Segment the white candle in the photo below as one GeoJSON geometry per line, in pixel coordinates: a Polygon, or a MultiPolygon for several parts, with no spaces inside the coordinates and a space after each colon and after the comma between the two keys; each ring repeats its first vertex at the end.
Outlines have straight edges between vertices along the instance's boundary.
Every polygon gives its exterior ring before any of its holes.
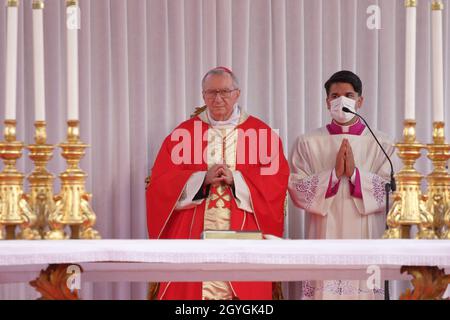
{"type": "Polygon", "coordinates": [[[67,73],[67,102],[68,120],[79,120],[79,98],[78,55],[78,27],[79,23],[78,18],[78,6],[76,1],[72,0],[67,1],[67,73]]]}
{"type": "Polygon", "coordinates": [[[35,121],[45,121],[45,87],[44,64],[44,44],[43,21],[43,1],[35,0],[33,3],[33,28],[34,72],[34,82],[35,104],[35,121]]]}
{"type": "Polygon", "coordinates": [[[444,83],[443,70],[444,66],[443,61],[443,49],[442,16],[443,4],[435,0],[432,5],[432,55],[433,59],[432,63],[433,77],[433,122],[444,122],[444,83]]]}
{"type": "Polygon", "coordinates": [[[6,46],[7,44],[6,61],[6,84],[5,101],[5,120],[16,120],[16,105],[17,83],[17,71],[18,27],[18,1],[8,1],[7,14],[7,39],[6,46]]]}
{"type": "Polygon", "coordinates": [[[415,74],[416,52],[416,0],[406,0],[406,20],[407,24],[406,29],[406,46],[405,69],[405,119],[415,120],[415,74]]]}

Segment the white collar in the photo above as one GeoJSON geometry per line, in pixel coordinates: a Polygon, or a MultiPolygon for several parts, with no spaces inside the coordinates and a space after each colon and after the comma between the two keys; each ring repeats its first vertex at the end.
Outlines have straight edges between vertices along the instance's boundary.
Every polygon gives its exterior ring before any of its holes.
{"type": "Polygon", "coordinates": [[[342,132],[344,133],[348,133],[351,126],[338,125],[342,128],[342,132]]]}
{"type": "Polygon", "coordinates": [[[215,128],[226,127],[233,126],[237,126],[239,123],[241,113],[239,105],[235,103],[233,112],[228,120],[222,121],[217,121],[212,118],[208,109],[207,110],[208,118],[212,127],[215,128]]]}

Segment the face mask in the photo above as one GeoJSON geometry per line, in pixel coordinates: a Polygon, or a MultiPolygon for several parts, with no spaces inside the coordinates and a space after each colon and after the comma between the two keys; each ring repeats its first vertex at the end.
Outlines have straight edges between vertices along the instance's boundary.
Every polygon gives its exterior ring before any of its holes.
{"type": "Polygon", "coordinates": [[[352,99],[348,98],[344,96],[342,96],[330,102],[331,107],[330,108],[331,117],[336,121],[339,123],[343,124],[348,122],[354,118],[354,115],[350,113],[345,113],[342,109],[343,107],[347,107],[350,111],[356,112],[355,105],[356,105],[356,101],[352,99]]]}

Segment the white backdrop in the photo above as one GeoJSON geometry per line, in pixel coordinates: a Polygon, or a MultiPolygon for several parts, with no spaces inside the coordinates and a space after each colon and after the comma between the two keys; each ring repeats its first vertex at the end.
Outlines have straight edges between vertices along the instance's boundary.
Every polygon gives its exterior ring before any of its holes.
{"type": "MultiPolygon", "coordinates": [[[[200,78],[209,69],[218,65],[230,66],[240,79],[242,91],[241,104],[251,113],[280,130],[286,153],[290,151],[298,135],[327,123],[329,118],[325,105],[324,83],[333,72],[348,68],[361,76],[364,86],[365,104],[361,112],[374,127],[387,133],[396,141],[401,137],[404,104],[405,13],[404,0],[80,0],[81,14],[80,47],[80,111],[82,140],[92,145],[81,165],[89,175],[87,189],[93,193],[93,206],[98,218],[97,227],[104,238],[147,238],[144,183],[162,141],[178,123],[187,118],[195,106],[202,105],[200,78]],[[381,30],[371,30],[366,27],[367,7],[375,4],[381,8],[381,30]]],[[[47,0],[44,16],[47,118],[50,143],[59,143],[65,138],[66,98],[65,4],[63,0],[47,0]]],[[[28,143],[32,142],[34,117],[31,0],[21,0],[20,5],[18,88],[18,138],[28,143]]],[[[418,117],[418,139],[423,142],[431,141],[431,73],[430,0],[420,0],[418,6],[416,113],[418,117]]],[[[102,285],[86,288],[83,292],[84,297],[133,299],[144,298],[145,285],[102,285]]],[[[450,85],[449,2],[444,0],[445,102],[449,103],[450,85]]],[[[290,205],[287,236],[302,239],[304,221],[302,213],[290,205]]],[[[0,5],[0,75],[5,72],[6,6],[0,5]]],[[[57,175],[65,167],[58,150],[49,167],[57,175]]],[[[5,78],[0,76],[0,121],[4,120],[5,78]]],[[[32,167],[26,155],[19,163],[20,170],[28,174],[32,167]]],[[[15,297],[31,297],[31,292],[21,289],[8,294],[15,297]]],[[[418,166],[425,174],[429,168],[426,160],[421,159],[418,166]]],[[[296,296],[296,286],[291,284],[290,297],[296,296]]],[[[450,121],[450,113],[446,111],[445,118],[450,121]]]]}

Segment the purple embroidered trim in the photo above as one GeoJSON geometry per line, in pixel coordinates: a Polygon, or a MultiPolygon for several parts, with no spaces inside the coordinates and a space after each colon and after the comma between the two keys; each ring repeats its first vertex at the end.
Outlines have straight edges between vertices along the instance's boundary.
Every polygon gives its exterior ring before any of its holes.
{"type": "Polygon", "coordinates": [[[304,195],[305,203],[305,209],[311,208],[310,207],[316,194],[318,185],[319,184],[319,180],[318,176],[315,175],[310,177],[302,179],[297,183],[295,187],[298,192],[303,194],[304,195]]]}
{"type": "Polygon", "coordinates": [[[375,295],[384,295],[384,289],[378,288],[370,289],[358,288],[352,285],[352,282],[343,280],[335,280],[333,281],[326,281],[325,283],[321,281],[306,281],[302,282],[302,296],[310,299],[315,297],[316,292],[321,292],[335,295],[339,296],[346,295],[371,294],[372,293],[375,295]]]}
{"type": "Polygon", "coordinates": [[[380,177],[379,176],[374,174],[372,177],[371,181],[372,185],[372,194],[375,199],[377,203],[380,207],[383,206],[385,199],[385,180],[380,177]]]}

